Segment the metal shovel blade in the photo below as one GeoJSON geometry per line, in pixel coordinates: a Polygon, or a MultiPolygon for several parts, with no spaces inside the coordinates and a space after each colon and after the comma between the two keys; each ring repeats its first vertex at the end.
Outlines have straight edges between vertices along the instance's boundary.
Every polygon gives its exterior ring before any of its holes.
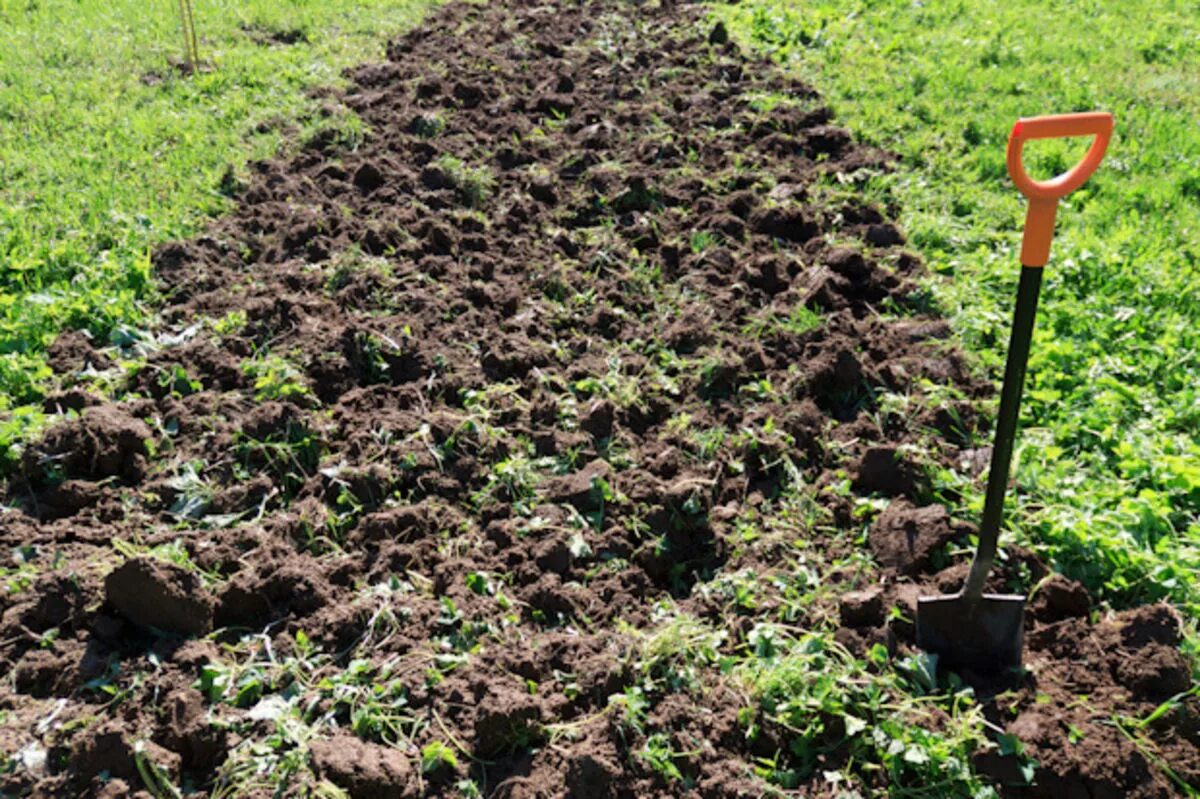
{"type": "Polygon", "coordinates": [[[1025,597],[1021,595],[987,594],[973,600],[960,594],[918,597],[916,632],[918,646],[939,656],[939,665],[953,671],[971,670],[983,674],[996,674],[1020,667],[1023,644],[1023,628],[1025,597]]]}

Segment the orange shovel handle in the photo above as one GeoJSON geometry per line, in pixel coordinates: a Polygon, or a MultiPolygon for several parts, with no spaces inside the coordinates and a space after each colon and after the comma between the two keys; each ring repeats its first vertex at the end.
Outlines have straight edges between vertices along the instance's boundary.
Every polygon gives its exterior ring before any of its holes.
{"type": "Polygon", "coordinates": [[[1088,112],[1071,114],[1022,118],[1015,123],[1009,138],[1007,152],[1007,165],[1009,173],[1017,187],[1029,200],[1021,254],[1022,265],[1041,268],[1048,261],[1058,200],[1077,189],[1092,175],[1103,159],[1113,130],[1113,116],[1106,112],[1088,112]],[[1024,143],[1033,139],[1060,138],[1094,135],[1093,142],[1081,161],[1065,173],[1045,181],[1035,181],[1026,174],[1022,158],[1024,143]]]}

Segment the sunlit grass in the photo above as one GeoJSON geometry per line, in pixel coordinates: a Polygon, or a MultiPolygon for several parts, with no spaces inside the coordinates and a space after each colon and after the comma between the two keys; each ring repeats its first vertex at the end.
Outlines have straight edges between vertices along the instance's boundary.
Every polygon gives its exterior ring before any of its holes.
{"type": "Polygon", "coordinates": [[[0,451],[38,420],[36,414],[11,409],[39,401],[50,380],[42,352],[62,328],[87,328],[104,344],[115,329],[143,324],[154,292],[148,252],[154,244],[194,233],[206,219],[228,208],[227,187],[248,159],[267,156],[323,126],[353,124],[340,115],[322,116],[306,88],[338,84],[344,67],[382,56],[385,39],[416,21],[433,0],[295,0],[287,2],[212,0],[194,5],[202,68],[188,77],[178,69],[184,47],[177,4],[86,0],[0,0],[0,451]]]}
{"type": "MultiPolygon", "coordinates": [[[[1200,598],[1200,446],[1195,439],[1200,420],[1200,242],[1200,18],[1183,2],[1093,0],[1089,2],[852,0],[802,3],[754,0],[715,9],[744,41],[772,52],[825,93],[840,120],[861,138],[899,153],[904,165],[894,174],[871,181],[875,196],[899,201],[910,242],[944,280],[934,280],[936,296],[982,367],[998,378],[1015,291],[1022,204],[1004,169],[1004,146],[1011,124],[1020,116],[1094,109],[1112,110],[1118,123],[1108,158],[1091,182],[1063,204],[1043,294],[1024,407],[1016,508],[1009,523],[1060,567],[1118,603],[1168,597],[1196,611],[1200,598]]],[[[1045,175],[1069,167],[1086,143],[1077,141],[1030,148],[1032,172],[1045,175]]]]}

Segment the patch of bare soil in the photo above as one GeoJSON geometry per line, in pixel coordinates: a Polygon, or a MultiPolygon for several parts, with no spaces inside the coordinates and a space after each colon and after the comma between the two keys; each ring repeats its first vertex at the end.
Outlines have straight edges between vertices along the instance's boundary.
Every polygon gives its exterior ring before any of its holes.
{"type": "MultiPolygon", "coordinates": [[[[64,419],[29,451],[9,494],[24,510],[0,515],[0,541],[29,567],[2,600],[0,701],[5,795],[116,796],[144,788],[145,762],[201,795],[273,795],[232,763],[254,741],[272,740],[272,712],[301,690],[326,697],[303,713],[318,737],[277,740],[302,765],[280,795],[305,796],[322,779],[357,797],[450,796],[468,775],[491,797],[638,797],[682,795],[640,756],[647,735],[617,723],[608,699],[635,684],[632,628],[647,626],[660,599],[726,630],[729,652],[744,646],[755,619],[774,619],[771,602],[747,614],[703,586],[749,568],[763,581],[789,572],[785,545],[749,545],[736,526],[797,479],[812,487],[822,523],[797,532],[826,563],[847,555],[857,528],[878,565],[824,576],[842,597],[788,621],[802,627],[840,616],[839,641],[860,654],[876,641],[899,653],[912,647],[911,611],[921,591],[956,588],[964,567],[945,553],[972,530],[930,500],[929,462],[959,463],[981,433],[976,404],[991,388],[975,382],[911,279],[921,269],[888,211],[855,200],[855,183],[890,162],[835,125],[812,89],[738,50],[692,6],[522,1],[448,5],[389,48],[387,61],[358,68],[341,98],[370,128],[361,145],[323,135],[290,158],[256,164],[234,212],[198,238],[161,248],[154,261],[167,298],[163,327],[182,332],[199,319],[220,320],[152,353],[115,403],[63,393],[64,419]],[[273,682],[275,705],[245,682],[217,703],[213,669],[253,635],[265,664],[301,664],[273,682]],[[360,724],[361,710],[320,685],[363,668],[404,729],[360,724]],[[948,396],[911,415],[884,413],[880,396],[948,396]],[[888,505],[866,528],[857,499],[871,495],[888,505]],[[421,765],[438,742],[456,756],[421,765]]],[[[1180,793],[1152,760],[1163,760],[1194,785],[1200,776],[1200,723],[1193,699],[1128,737],[1109,719],[1142,717],[1190,683],[1172,612],[1158,606],[1092,619],[1087,591],[1054,577],[1031,603],[1026,682],[986,705],[994,724],[1017,734],[1038,764],[1035,787],[1002,789],[1010,796],[1168,797],[1180,793]]],[[[744,734],[741,697],[713,670],[698,693],[668,695],[648,710],[648,722],[691,758],[688,796],[759,796],[766,788],[752,765],[766,754],[744,734]]],[[[64,339],[53,360],[65,376],[103,358],[80,339],[64,339]]],[[[1039,581],[1046,567],[1016,552],[995,581],[1039,581]]],[[[989,754],[976,765],[1002,785],[1019,781],[1016,761],[989,754]]],[[[830,791],[819,771],[802,786],[806,796],[830,791]]]]}

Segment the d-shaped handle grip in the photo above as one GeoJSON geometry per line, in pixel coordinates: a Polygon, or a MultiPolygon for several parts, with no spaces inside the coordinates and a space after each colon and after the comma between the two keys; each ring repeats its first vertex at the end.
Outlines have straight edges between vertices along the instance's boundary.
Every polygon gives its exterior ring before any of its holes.
{"type": "Polygon", "coordinates": [[[1041,267],[1048,261],[1058,200],[1077,189],[1092,175],[1103,159],[1113,130],[1113,116],[1106,112],[1089,112],[1071,114],[1022,118],[1015,123],[1009,138],[1007,152],[1008,171],[1017,187],[1029,200],[1020,261],[1026,266],[1041,267]],[[1044,181],[1035,181],[1026,174],[1022,158],[1024,142],[1034,139],[1061,138],[1094,135],[1093,142],[1081,161],[1065,173],[1044,181]]]}

